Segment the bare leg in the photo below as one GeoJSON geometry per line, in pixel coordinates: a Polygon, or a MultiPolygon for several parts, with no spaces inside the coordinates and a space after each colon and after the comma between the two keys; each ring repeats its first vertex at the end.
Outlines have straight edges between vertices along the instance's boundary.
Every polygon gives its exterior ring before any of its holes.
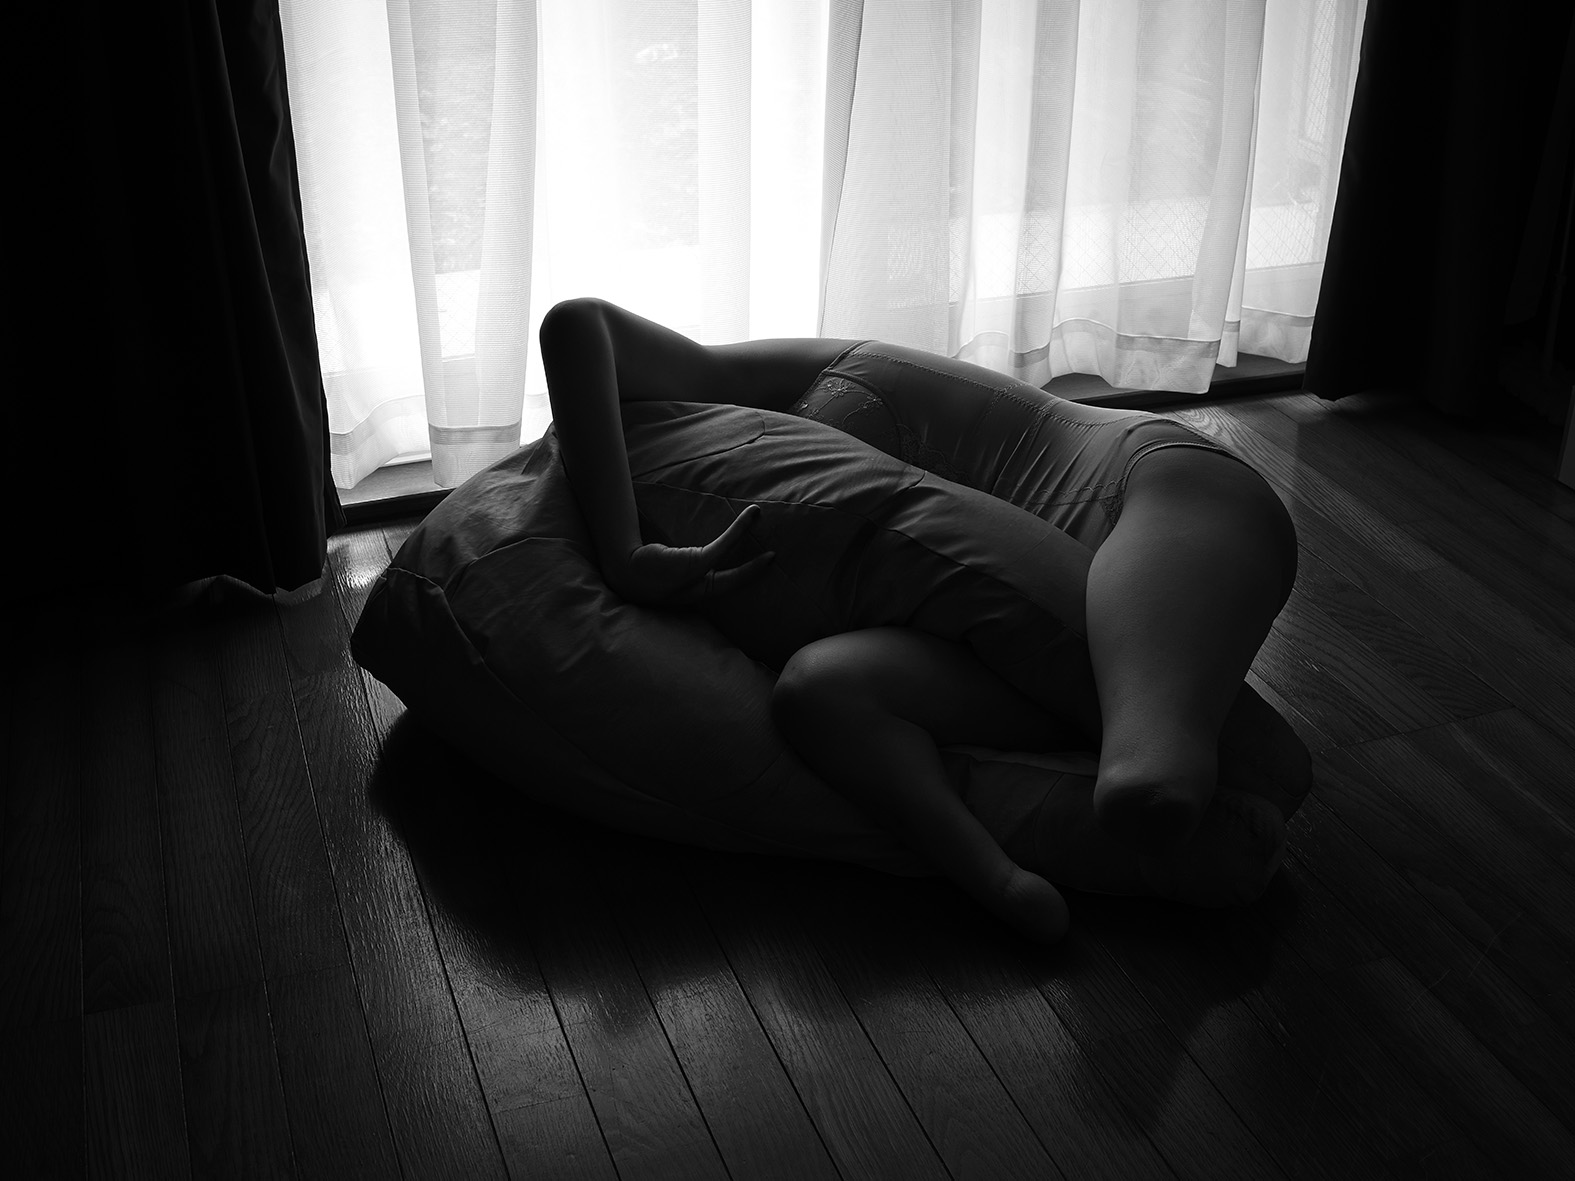
{"type": "Polygon", "coordinates": [[[877,628],[829,637],[806,646],[793,656],[779,678],[773,700],[773,720],[807,764],[878,822],[892,829],[987,909],[1032,938],[1051,943],[1065,935],[1069,921],[1065,903],[1053,885],[1015,863],[958,798],[941,762],[937,746],[965,742],[1016,750],[1039,749],[1056,737],[1056,727],[1042,710],[991,673],[963,646],[906,628],[877,628]]]}
{"type": "Polygon", "coordinates": [[[1291,589],[1296,565],[1295,530],[1278,498],[1257,473],[1227,457],[1197,448],[1166,448],[1143,459],[1132,475],[1122,516],[1090,565],[1087,587],[1087,637],[1098,692],[1103,730],[1094,807],[1104,831],[1144,852],[1159,853],[1178,848],[1196,828],[1220,779],[1219,754],[1222,730],[1242,690],[1245,674],[1291,589]]]}
{"type": "Polygon", "coordinates": [[[956,796],[936,752],[939,745],[968,744],[1018,752],[1076,746],[1072,726],[1045,712],[983,664],[967,646],[906,628],[878,628],[819,640],[794,656],[779,683],[772,707],[777,724],[804,760],[834,787],[899,833],[991,911],[1034,937],[1053,942],[1066,929],[1065,906],[1047,881],[1102,893],[1164,897],[1204,906],[1239,905],[1255,900],[1275,870],[1284,840],[1284,825],[1275,809],[1259,797],[1227,789],[1216,793],[1191,840],[1164,857],[1142,854],[1102,832],[1092,809],[1095,780],[1082,774],[1035,769],[1031,756],[1007,760],[1008,770],[975,768],[974,791],[1028,793],[1036,800],[1028,822],[1009,835],[1004,851],[956,796]]]}

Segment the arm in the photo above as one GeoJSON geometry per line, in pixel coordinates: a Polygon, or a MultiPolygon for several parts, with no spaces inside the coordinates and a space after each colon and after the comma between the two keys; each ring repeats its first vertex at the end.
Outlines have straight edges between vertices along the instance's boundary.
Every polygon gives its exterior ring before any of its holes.
{"type": "Polygon", "coordinates": [[[580,300],[556,304],[542,320],[540,339],[549,397],[563,461],[576,499],[586,519],[603,572],[615,570],[641,543],[626,449],[618,408],[620,400],[614,346],[600,301],[580,300]]]}
{"type": "MultiPolygon", "coordinates": [[[[820,339],[763,341],[708,347],[600,299],[575,299],[558,304],[543,318],[541,344],[553,417],[571,486],[589,525],[603,574],[616,591],[643,601],[674,601],[669,584],[688,572],[691,584],[713,569],[754,517],[749,509],[711,546],[679,551],[642,545],[618,406],[624,400],[678,400],[738,404],[785,410],[831,360],[851,342],[820,339]],[[630,561],[643,550],[642,563],[662,567],[655,582],[631,579],[630,561]]],[[[722,590],[729,572],[721,572],[713,589],[722,590]]]]}

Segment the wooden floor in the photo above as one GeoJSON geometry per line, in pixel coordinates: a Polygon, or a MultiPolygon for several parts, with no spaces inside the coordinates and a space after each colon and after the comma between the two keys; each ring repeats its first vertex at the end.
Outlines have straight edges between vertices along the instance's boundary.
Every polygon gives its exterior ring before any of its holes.
{"type": "Polygon", "coordinates": [[[332,584],[319,598],[284,607],[219,584],[140,629],[111,601],[61,600],[9,625],[0,906],[0,1123],[7,1176],[181,1176],[734,1178],[1559,1177],[1575,1172],[1575,495],[1553,482],[1554,434],[1504,422],[1461,425],[1388,397],[1327,404],[1296,394],[1177,411],[1240,449],[1292,503],[1303,546],[1299,588],[1258,660],[1254,679],[1317,750],[1318,786],[1294,825],[1286,868],[1258,906],[1224,914],[1073,895],[1074,934],[1050,952],[1021,945],[942,883],[893,880],[844,867],[719,855],[610,834],[525,806],[403,718],[401,704],[349,660],[346,639],[370,582],[411,526],[353,532],[331,541],[332,584]]]}

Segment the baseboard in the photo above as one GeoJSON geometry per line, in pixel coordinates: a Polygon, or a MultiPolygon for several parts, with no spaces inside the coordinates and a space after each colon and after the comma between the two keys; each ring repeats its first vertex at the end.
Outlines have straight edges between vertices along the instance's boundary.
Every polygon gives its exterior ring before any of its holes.
{"type": "Polygon", "coordinates": [[[1173,391],[1113,388],[1097,375],[1073,374],[1054,379],[1043,388],[1059,397],[1095,405],[1129,409],[1150,409],[1274,393],[1300,389],[1305,365],[1252,354],[1241,354],[1235,367],[1216,366],[1207,394],[1178,393],[1173,391]]]}

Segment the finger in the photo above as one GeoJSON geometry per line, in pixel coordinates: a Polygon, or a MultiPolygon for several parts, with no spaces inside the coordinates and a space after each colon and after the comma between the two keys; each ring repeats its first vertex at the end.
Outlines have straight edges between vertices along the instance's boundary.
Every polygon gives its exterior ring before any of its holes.
{"type": "Polygon", "coordinates": [[[759,505],[751,504],[741,511],[718,538],[701,549],[708,566],[713,567],[743,539],[747,531],[758,519],[761,511],[759,505]]]}

